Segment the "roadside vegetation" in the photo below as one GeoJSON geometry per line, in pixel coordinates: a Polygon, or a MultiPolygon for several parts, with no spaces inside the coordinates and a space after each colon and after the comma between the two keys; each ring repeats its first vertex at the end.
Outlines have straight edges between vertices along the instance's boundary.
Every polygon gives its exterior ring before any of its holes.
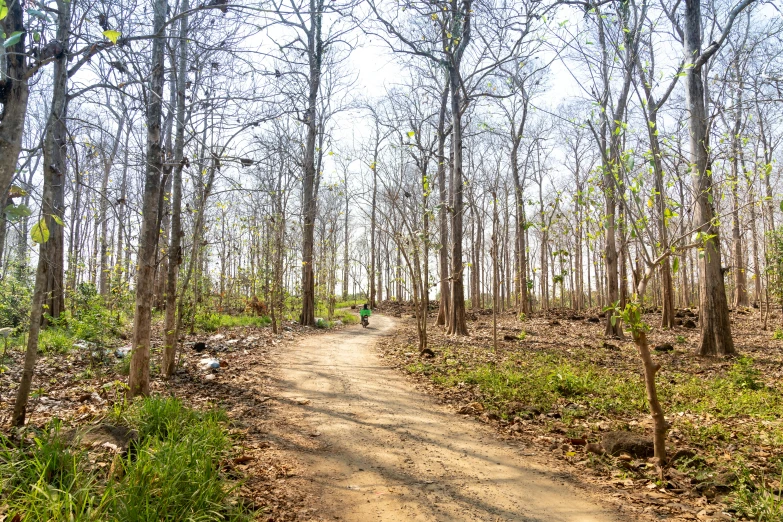
{"type": "Polygon", "coordinates": [[[456,339],[431,331],[432,358],[418,354],[412,325],[382,347],[404,371],[435,386],[426,386],[461,413],[475,414],[509,436],[522,439],[570,465],[586,470],[597,482],[610,483],[630,491],[651,487],[664,491],[671,502],[689,502],[701,497],[740,518],[776,522],[782,520],[781,482],[783,472],[783,390],[780,386],[783,364],[780,342],[772,335],[757,331],[758,314],[735,314],[735,328],[743,333],[738,356],[731,359],[702,359],[691,354],[694,331],[680,327],[671,331],[654,329],[650,336],[661,351],[654,351],[655,361],[663,366],[658,375],[658,394],[671,428],[666,442],[671,457],[662,480],[655,465],[644,458],[602,454],[586,449],[600,444],[606,432],[627,431],[647,437],[652,425],[636,347],[629,341],[602,341],[598,325],[554,313],[522,318],[499,316],[499,350],[492,351],[491,320],[478,314],[471,323],[471,338],[456,339]]]}
{"type": "Polygon", "coordinates": [[[251,513],[233,496],[237,487],[237,481],[229,477],[224,468],[232,455],[232,442],[228,432],[228,418],[222,410],[212,409],[203,412],[190,409],[174,398],[152,397],[138,400],[127,406],[118,405],[107,420],[113,421],[115,429],[126,428],[126,447],[84,447],[79,430],[67,432],[59,421],[53,421],[18,442],[0,435],[0,500],[8,520],[40,521],[105,520],[119,521],[144,520],[242,521],[251,519],[251,513]]]}

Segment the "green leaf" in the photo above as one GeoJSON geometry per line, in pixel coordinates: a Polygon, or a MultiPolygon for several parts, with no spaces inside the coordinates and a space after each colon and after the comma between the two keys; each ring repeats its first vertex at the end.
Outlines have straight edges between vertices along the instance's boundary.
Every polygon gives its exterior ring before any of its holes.
{"type": "Polygon", "coordinates": [[[780,204],[781,211],[783,211],[783,199],[780,204]]]}
{"type": "Polygon", "coordinates": [[[675,274],[678,270],[679,266],[679,258],[675,257],[673,261],[673,265],[672,269],[675,274]]]}
{"type": "Polygon", "coordinates": [[[6,206],[5,211],[7,217],[11,219],[16,219],[30,216],[32,213],[31,209],[27,206],[23,204],[17,205],[10,205],[6,206]]]}
{"type": "Polygon", "coordinates": [[[58,225],[63,226],[64,226],[64,224],[62,220],[59,216],[52,214],[51,215],[52,218],[58,225]]]}
{"type": "Polygon", "coordinates": [[[3,43],[4,48],[8,48],[18,43],[21,39],[23,32],[19,31],[17,31],[7,38],[3,43]]]}
{"type": "Polygon", "coordinates": [[[102,33],[108,40],[109,40],[114,44],[116,44],[118,39],[121,35],[121,32],[113,30],[107,30],[102,33]]]}
{"type": "Polygon", "coordinates": [[[0,20],[2,20],[7,16],[8,10],[7,5],[5,0],[0,0],[0,20]]]}
{"type": "Polygon", "coordinates": [[[50,233],[45,221],[45,218],[43,218],[32,227],[31,234],[31,238],[33,242],[40,244],[46,243],[50,237],[50,233]]]}
{"type": "Polygon", "coordinates": [[[39,43],[41,38],[40,37],[40,33],[36,31],[36,32],[33,33],[33,38],[34,42],[39,43]]]}
{"type": "Polygon", "coordinates": [[[48,20],[47,15],[43,12],[39,10],[33,9],[28,9],[27,12],[30,16],[33,16],[42,20],[48,20]]]}
{"type": "Polygon", "coordinates": [[[407,135],[409,138],[413,138],[415,135],[416,134],[415,131],[409,131],[407,134],[407,135]]]}

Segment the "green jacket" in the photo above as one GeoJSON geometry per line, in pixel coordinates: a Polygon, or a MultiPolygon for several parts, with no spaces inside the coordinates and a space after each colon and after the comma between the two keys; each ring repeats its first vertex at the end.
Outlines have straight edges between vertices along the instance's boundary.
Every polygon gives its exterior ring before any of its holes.
{"type": "Polygon", "coordinates": [[[371,314],[371,310],[369,309],[361,309],[360,312],[360,316],[363,317],[369,317],[371,314]]]}

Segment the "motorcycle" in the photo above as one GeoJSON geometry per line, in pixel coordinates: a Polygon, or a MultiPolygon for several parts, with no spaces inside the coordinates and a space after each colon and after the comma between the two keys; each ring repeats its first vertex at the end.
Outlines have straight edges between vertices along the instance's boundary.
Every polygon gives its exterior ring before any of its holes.
{"type": "Polygon", "coordinates": [[[369,325],[369,317],[367,316],[362,316],[361,319],[361,323],[364,328],[367,328],[369,325]]]}

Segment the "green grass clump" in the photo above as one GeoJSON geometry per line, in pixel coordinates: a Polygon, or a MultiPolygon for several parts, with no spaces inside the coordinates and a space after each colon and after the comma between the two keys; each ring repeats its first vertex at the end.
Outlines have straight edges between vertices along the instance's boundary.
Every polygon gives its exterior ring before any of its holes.
{"type": "Polygon", "coordinates": [[[111,509],[117,520],[245,520],[245,515],[227,505],[231,491],[220,471],[220,461],[226,457],[232,445],[224,427],[227,418],[224,412],[218,410],[199,412],[186,407],[178,399],[154,397],[134,405],[123,418],[139,430],[140,442],[134,457],[130,452],[124,463],[126,473],[111,499],[111,509]]]}
{"type": "Polygon", "coordinates": [[[325,329],[329,329],[333,327],[333,323],[330,321],[320,318],[319,317],[316,321],[316,328],[325,329]]]}
{"type": "Polygon", "coordinates": [[[218,410],[199,412],[186,407],[175,398],[151,397],[133,403],[127,410],[115,412],[113,419],[138,430],[139,438],[123,458],[115,460],[115,470],[110,477],[91,467],[86,453],[66,444],[56,423],[47,434],[35,438],[35,445],[28,447],[16,447],[7,440],[0,438],[0,503],[8,506],[8,515],[11,520],[18,514],[26,521],[69,521],[73,520],[148,521],[241,521],[250,520],[249,514],[230,500],[235,486],[223,475],[221,463],[228,457],[232,446],[225,426],[226,414],[218,410]]]}
{"type": "Polygon", "coordinates": [[[17,514],[22,515],[25,521],[71,520],[93,520],[94,505],[100,503],[95,475],[85,469],[86,458],[83,452],[74,450],[63,443],[59,423],[53,423],[49,431],[34,439],[34,445],[26,451],[14,447],[9,440],[0,436],[0,501],[8,504],[10,521],[17,514]]]}
{"type": "Polygon", "coordinates": [[[778,487],[769,487],[763,477],[759,480],[755,480],[748,468],[741,464],[737,473],[738,481],[734,496],[733,506],[738,514],[752,520],[757,520],[761,522],[776,522],[783,521],[783,485],[783,466],[781,466],[778,487]]]}
{"type": "Polygon", "coordinates": [[[265,327],[271,325],[271,319],[267,316],[234,315],[210,313],[196,315],[195,322],[196,327],[205,332],[214,332],[221,328],[242,327],[265,327]]]}
{"type": "Polygon", "coordinates": [[[614,411],[618,412],[641,411],[645,405],[643,384],[639,381],[619,378],[604,370],[588,365],[576,365],[556,356],[539,354],[528,360],[505,363],[501,365],[483,364],[471,369],[462,367],[458,364],[447,364],[443,367],[429,364],[417,363],[407,367],[409,372],[430,375],[437,383],[447,386],[455,386],[461,383],[477,386],[486,406],[504,412],[503,405],[511,401],[518,401],[543,410],[549,410],[561,399],[582,403],[601,412],[614,411]]]}
{"type": "Polygon", "coordinates": [[[357,324],[359,323],[359,318],[348,310],[337,310],[335,313],[335,319],[341,320],[344,324],[348,325],[357,324]]]}
{"type": "Polygon", "coordinates": [[[39,337],[39,351],[45,354],[55,353],[60,354],[65,354],[71,351],[77,339],[74,335],[65,328],[54,326],[41,330],[39,337]]]}

